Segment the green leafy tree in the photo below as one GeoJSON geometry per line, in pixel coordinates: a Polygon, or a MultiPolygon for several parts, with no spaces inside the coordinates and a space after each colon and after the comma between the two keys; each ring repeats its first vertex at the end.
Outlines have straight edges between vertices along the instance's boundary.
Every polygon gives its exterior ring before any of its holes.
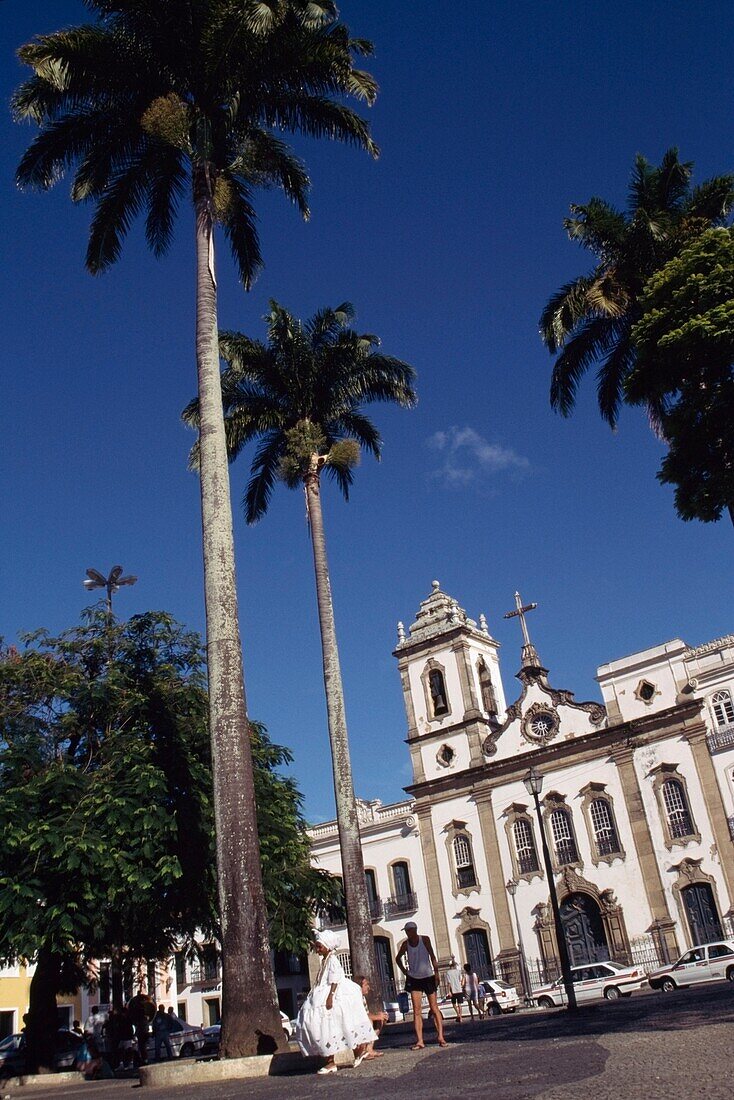
{"type": "Polygon", "coordinates": [[[373,79],[354,65],[355,57],[371,53],[370,43],[354,38],[339,20],[332,0],[86,0],[97,22],[38,37],[20,49],[20,58],[34,74],[14,93],[15,116],[36,123],[40,129],[22,159],[16,175],[20,186],[47,189],[73,168],[72,199],[94,205],[86,261],[89,271],[101,273],[119,258],[125,235],[136,217],[144,215],[147,244],[159,256],[171,243],[178,208],[187,197],[194,211],[196,282],[196,352],[200,409],[200,475],[220,914],[222,927],[224,983],[222,1052],[233,1057],[256,1052],[259,1033],[284,1041],[268,959],[266,908],[260,875],[251,760],[245,736],[247,721],[237,609],[231,507],[219,376],[214,228],[222,228],[244,287],[248,287],[261,264],[253,201],[258,187],[279,187],[306,216],[308,181],[305,170],[276,132],[294,132],[346,141],[376,154],[366,123],[342,102],[349,95],[372,103],[377,91],[373,79]]]}
{"type": "MultiPolygon", "coordinates": [[[[351,768],[342,683],[332,601],[321,500],[322,474],[329,476],[347,499],[362,447],[379,459],[382,438],[362,407],[381,400],[410,408],[416,400],[412,367],[379,351],[377,336],[357,333],[350,325],[355,315],[350,303],[319,311],[305,325],[275,301],[270,302],[267,345],[234,331],[220,334],[220,352],[228,367],[222,372],[222,390],[229,457],[233,461],[250,441],[259,441],[243,503],[247,522],[254,523],[266,513],[276,481],[282,480],[289,488],[304,488],[311,536],[322,647],[323,669],[350,947],[354,972],[369,975],[376,1003],[379,999],[380,982],[376,972],[372,933],[351,768]]],[[[198,424],[199,406],[194,400],[183,415],[192,426],[198,424]]]]}
{"type": "Polygon", "coordinates": [[[726,510],[734,523],[734,231],[730,227],[708,230],[649,280],[640,301],[641,317],[631,332],[636,350],[636,366],[626,381],[625,394],[628,402],[654,407],[668,450],[657,477],[664,483],[675,485],[675,508],[683,520],[717,521],[726,510]]]}
{"type": "MultiPolygon", "coordinates": [[[[109,956],[119,978],[124,957],[166,958],[181,942],[193,946],[197,934],[218,935],[214,850],[211,764],[204,657],[200,638],[163,613],[146,613],[120,625],[100,609],[87,614],[82,624],[54,638],[42,630],[28,637],[25,650],[0,652],[0,938],[0,961],[35,960],[27,1034],[32,1063],[41,1069],[50,1067],[56,1026],[56,993],[75,991],[89,977],[91,960],[109,956]]],[[[262,858],[272,947],[291,951],[305,948],[313,909],[333,906],[338,900],[334,880],[310,867],[309,847],[296,784],[276,771],[291,758],[287,750],[272,744],[262,726],[252,725],[251,736],[262,858]]]]}
{"type": "Polygon", "coordinates": [[[638,155],[632,172],[627,211],[620,211],[602,198],[592,198],[586,205],[571,205],[571,217],[563,222],[569,237],[593,254],[597,262],[591,271],[563,285],[548,301],[539,320],[541,337],[551,353],[557,356],[551,378],[550,405],[565,416],[574,409],[578,386],[585,373],[597,363],[597,392],[600,414],[612,427],[616,426],[626,379],[634,367],[635,357],[632,328],[641,315],[640,299],[646,280],[706,229],[724,222],[734,205],[734,175],[717,176],[695,187],[691,183],[693,164],[680,162],[677,149],[669,149],[657,167],[638,155]]]}

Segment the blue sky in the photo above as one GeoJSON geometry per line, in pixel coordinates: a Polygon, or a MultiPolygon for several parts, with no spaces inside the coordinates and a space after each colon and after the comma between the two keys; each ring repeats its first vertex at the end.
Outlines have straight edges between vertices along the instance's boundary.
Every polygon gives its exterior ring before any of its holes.
{"type": "MultiPolygon", "coordinates": [[[[301,316],[348,298],[358,309],[358,324],[418,369],[420,404],[413,412],[375,408],[385,442],[383,462],[364,461],[349,506],[329,491],[324,503],[356,784],[362,797],[398,798],[408,777],[403,704],[392,651],[398,618],[410,623],[434,576],[475,617],[483,610],[502,647],[505,690],[513,698],[520,643],[518,624],[502,620],[516,588],[541,606],[531,619],[533,636],[555,684],[594,699],[597,664],[679,635],[693,644],[734,630],[731,525],[682,524],[674,515],[671,493],[654,480],[662,452],[640,413],[626,412],[615,435],[597,417],[590,377],[573,418],[562,420],[547,405],[551,360],[537,336],[537,319],[546,296],[588,264],[561,228],[569,204],[599,194],[623,204],[632,159],[639,150],[655,161],[674,143],[702,178],[734,167],[731,141],[734,29],[730,3],[645,2],[491,4],[342,2],[340,11],[355,33],[374,39],[381,95],[370,116],[383,156],[375,163],[351,150],[298,141],[313,178],[312,221],[305,225],[278,195],[264,195],[259,207],[266,269],[247,296],[220,251],[220,324],[259,335],[271,295],[301,316]]],[[[192,225],[184,210],[174,248],[163,262],[148,256],[139,229],[132,233],[118,267],[96,280],[82,269],[89,209],[72,207],[66,181],[46,196],[18,193],[13,169],[32,130],[14,124],[0,112],[0,296],[4,305],[1,492],[6,516],[0,554],[0,632],[9,640],[42,624],[54,631],[74,623],[87,600],[81,582],[87,565],[105,570],[118,561],[141,579],[117,598],[120,614],[163,607],[191,626],[204,627],[197,483],[185,466],[191,437],[178,418],[194,390],[192,225]]],[[[281,488],[266,519],[252,529],[236,514],[240,608],[250,711],[295,752],[295,769],[311,820],[332,815],[333,805],[312,569],[302,497],[281,488]]],[[[12,52],[33,34],[86,18],[77,0],[6,0],[0,18],[0,97],[5,104],[21,73],[12,52]]],[[[231,470],[235,503],[242,494],[248,467],[243,459],[231,470]]]]}

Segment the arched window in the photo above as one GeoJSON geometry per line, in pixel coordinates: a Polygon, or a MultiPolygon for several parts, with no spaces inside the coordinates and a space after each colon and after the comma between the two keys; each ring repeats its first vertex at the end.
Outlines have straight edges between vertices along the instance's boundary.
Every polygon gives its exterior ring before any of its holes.
{"type": "Polygon", "coordinates": [[[428,681],[434,716],[439,717],[448,713],[448,703],[443,673],[438,669],[432,669],[429,673],[428,681]]]}
{"type": "Polygon", "coordinates": [[[477,665],[480,689],[483,707],[490,717],[496,717],[498,712],[498,707],[494,687],[489,669],[484,658],[480,658],[477,665]]]}
{"type": "Polygon", "coordinates": [[[520,874],[528,874],[540,870],[531,822],[526,818],[518,818],[513,825],[513,836],[516,854],[517,867],[520,874]]]}
{"type": "Polygon", "coordinates": [[[579,862],[578,853],[570,813],[564,809],[555,809],[550,812],[549,818],[557,866],[563,866],[579,862]]]}
{"type": "Polygon", "coordinates": [[[693,824],[684,786],[678,779],[669,779],[662,784],[662,793],[670,834],[673,839],[677,839],[690,836],[694,834],[693,824]]]}
{"type": "Polygon", "coordinates": [[[475,886],[477,882],[470,839],[465,833],[459,833],[454,837],[453,844],[454,859],[456,871],[458,889],[464,889],[475,886]]]}
{"type": "Polygon", "coordinates": [[[408,863],[405,861],[400,861],[392,864],[392,871],[394,888],[394,892],[396,899],[403,898],[411,894],[411,884],[408,863]]]}
{"type": "Polygon", "coordinates": [[[596,849],[599,856],[616,854],[621,851],[612,809],[606,798],[596,798],[589,803],[589,816],[593,827],[596,849]]]}
{"type": "Polygon", "coordinates": [[[730,725],[734,725],[734,703],[732,700],[731,694],[728,690],[724,689],[715,693],[711,698],[711,702],[714,720],[717,727],[722,728],[730,725]]]}

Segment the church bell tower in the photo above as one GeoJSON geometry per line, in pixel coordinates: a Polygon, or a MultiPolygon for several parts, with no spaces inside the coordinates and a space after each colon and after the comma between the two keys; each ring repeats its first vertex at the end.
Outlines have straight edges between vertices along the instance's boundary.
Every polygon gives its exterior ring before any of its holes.
{"type": "Polygon", "coordinates": [[[394,651],[401,677],[408,727],[408,739],[415,783],[435,778],[447,772],[464,770],[484,762],[482,747],[485,740],[503,721],[506,709],[498,656],[499,644],[490,636],[484,615],[480,615],[478,624],[460,607],[457,601],[442,591],[438,581],[433,581],[431,594],[421,604],[415,620],[406,632],[402,623],[398,623],[398,644],[394,651]]]}

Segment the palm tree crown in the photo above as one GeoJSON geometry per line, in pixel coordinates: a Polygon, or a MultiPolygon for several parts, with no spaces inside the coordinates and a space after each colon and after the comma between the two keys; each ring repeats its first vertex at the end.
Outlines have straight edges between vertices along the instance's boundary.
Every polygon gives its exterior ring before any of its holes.
{"type": "MultiPolygon", "coordinates": [[[[362,411],[362,405],[377,401],[391,401],[408,408],[415,404],[414,371],[408,364],[378,351],[379,341],[375,335],[357,333],[348,326],[356,314],[349,303],[321,310],[303,324],[273,299],[267,316],[268,344],[264,344],[240,333],[225,332],[220,335],[220,352],[227,365],[222,374],[222,391],[229,458],[233,461],[250,441],[259,440],[243,502],[247,523],[257,522],[267,510],[275,482],[280,479],[291,487],[301,484],[315,463],[335,480],[347,499],[360,446],[379,459],[382,438],[372,422],[362,411]]],[[[197,423],[197,403],[193,401],[183,413],[188,423],[197,423]]]]}
{"type": "Polygon", "coordinates": [[[639,318],[638,302],[647,278],[695,237],[713,225],[722,224],[734,206],[734,175],[715,177],[694,188],[691,183],[693,164],[680,162],[677,149],[669,149],[657,168],[638,155],[633,169],[628,207],[623,213],[601,198],[592,198],[586,205],[571,205],[572,217],[563,222],[569,236],[591,252],[598,260],[592,271],[562,286],[548,301],[539,320],[541,337],[551,353],[559,353],[553,369],[550,394],[551,406],[568,416],[574,407],[579,381],[593,363],[598,362],[597,391],[600,414],[612,426],[616,425],[625,380],[635,364],[631,328],[639,318]]]}
{"type": "Polygon", "coordinates": [[[15,117],[34,121],[41,129],[25,153],[17,171],[18,184],[47,190],[73,165],[72,199],[95,203],[86,260],[89,270],[97,274],[119,258],[123,239],[135,217],[144,213],[147,242],[156,255],[164,253],[171,241],[177,208],[197,167],[203,169],[210,212],[227,237],[243,283],[248,287],[262,264],[252,195],[258,186],[278,186],[307,217],[308,178],[303,165],[273,130],[295,131],[349,141],[377,155],[367,124],[338,98],[351,95],[372,103],[378,90],[370,75],[353,67],[353,58],[371,53],[371,43],[350,37],[331,0],[86,0],[98,22],[37,37],[20,49],[19,56],[35,73],[13,95],[15,117]]]}

